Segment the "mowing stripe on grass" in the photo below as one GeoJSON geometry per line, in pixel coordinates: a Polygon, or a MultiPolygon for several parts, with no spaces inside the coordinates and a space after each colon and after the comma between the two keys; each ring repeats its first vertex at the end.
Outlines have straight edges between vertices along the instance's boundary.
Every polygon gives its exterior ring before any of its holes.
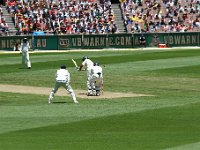
{"type": "Polygon", "coordinates": [[[134,112],[120,115],[106,116],[101,118],[97,118],[70,123],[60,124],[51,126],[51,125],[44,127],[36,128],[3,134],[0,135],[1,147],[5,150],[9,149],[16,145],[15,150],[28,148],[30,150],[34,150],[35,148],[44,150],[49,149],[59,150],[66,148],[72,150],[79,150],[87,147],[88,150],[108,150],[112,149],[115,150],[122,149],[131,150],[135,149],[150,150],[157,150],[169,147],[183,145],[190,143],[198,142],[200,139],[198,132],[200,130],[199,121],[199,115],[200,111],[199,109],[200,103],[181,106],[150,110],[146,110],[142,112],[134,112]]]}
{"type": "Polygon", "coordinates": [[[115,72],[119,71],[127,73],[128,72],[132,72],[149,71],[161,69],[173,68],[180,67],[191,66],[196,65],[200,65],[200,56],[193,56],[195,57],[177,58],[161,59],[153,60],[141,61],[133,62],[119,63],[118,65],[110,64],[108,67],[112,69],[112,71],[116,71],[115,72]]]}
{"type": "MultiPolygon", "coordinates": [[[[31,55],[33,67],[31,70],[25,69],[18,69],[21,61],[17,64],[16,63],[19,55],[11,56],[15,62],[9,65],[0,65],[0,74],[1,72],[0,84],[11,84],[47,87],[52,87],[54,84],[54,75],[61,63],[67,63],[71,76],[71,83],[74,89],[86,89],[86,72],[78,72],[72,65],[70,57],[81,61],[82,56],[87,55],[99,62],[107,65],[104,69],[105,83],[105,91],[126,92],[146,93],[156,95],[155,97],[150,97],[120,98],[116,100],[97,100],[77,99],[81,102],[76,106],[69,97],[61,96],[56,96],[53,105],[47,105],[48,96],[41,95],[8,93],[0,92],[0,134],[0,148],[4,150],[22,150],[26,149],[33,150],[37,149],[60,150],[78,150],[82,149],[93,150],[110,150],[114,149],[131,150],[135,149],[142,150],[158,150],[166,148],[175,147],[195,143],[200,141],[200,129],[199,125],[200,103],[199,96],[200,82],[198,74],[195,70],[198,70],[200,65],[200,50],[186,50],[182,51],[171,51],[155,52],[151,51],[119,52],[83,52],[66,55],[66,60],[63,52],[62,56],[55,53],[35,54],[31,55]],[[48,57],[52,58],[55,54],[55,61],[49,62],[48,57]],[[44,55],[44,60],[41,59],[44,55]],[[173,70],[172,75],[170,71],[173,70]]],[[[1,63],[8,63],[4,57],[0,54],[1,63]]],[[[8,53],[5,57],[10,58],[8,53]]]]}
{"type": "MultiPolygon", "coordinates": [[[[52,105],[47,104],[47,97],[30,95],[16,94],[10,93],[11,97],[9,101],[2,101],[0,98],[0,102],[5,104],[0,106],[0,118],[1,122],[0,127],[0,133],[39,127],[58,124],[63,123],[75,122],[77,121],[108,116],[133,112],[138,112],[169,107],[174,108],[172,107],[182,106],[194,103],[199,103],[199,96],[191,96],[184,97],[179,98],[174,96],[166,98],[158,97],[151,97],[130,99],[112,100],[104,100],[100,101],[92,100],[83,100],[85,101],[78,100],[81,102],[77,105],[73,104],[70,99],[66,99],[64,96],[54,101],[61,102],[68,102],[66,103],[56,103],[52,105]]],[[[0,96],[4,96],[4,93],[1,93],[0,96]]]]}
{"type": "Polygon", "coordinates": [[[195,143],[182,145],[182,146],[173,147],[164,149],[162,150],[199,150],[200,148],[200,142],[197,142],[195,143]]]}

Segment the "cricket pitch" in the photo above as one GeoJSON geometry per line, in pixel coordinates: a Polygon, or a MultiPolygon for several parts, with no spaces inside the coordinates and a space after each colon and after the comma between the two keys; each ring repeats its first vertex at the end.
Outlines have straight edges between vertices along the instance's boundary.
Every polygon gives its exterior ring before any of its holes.
{"type": "MultiPolygon", "coordinates": [[[[49,95],[52,89],[53,88],[42,87],[24,86],[20,85],[16,85],[0,84],[0,92],[6,92],[17,93],[32,94],[45,95],[49,95]]],[[[99,96],[87,96],[87,91],[85,90],[74,90],[77,98],[92,99],[112,99],[126,97],[133,97],[150,96],[154,96],[152,95],[141,94],[133,93],[127,93],[113,92],[105,91],[99,96]]],[[[63,88],[61,86],[55,95],[56,96],[70,96],[68,92],[63,88]]]]}

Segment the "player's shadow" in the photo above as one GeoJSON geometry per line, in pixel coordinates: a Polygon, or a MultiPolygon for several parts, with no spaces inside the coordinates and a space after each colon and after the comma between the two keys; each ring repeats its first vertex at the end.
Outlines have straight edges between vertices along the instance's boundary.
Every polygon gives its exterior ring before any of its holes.
{"type": "Polygon", "coordinates": [[[30,68],[20,67],[17,69],[22,69],[26,70],[30,68]]]}
{"type": "Polygon", "coordinates": [[[62,101],[58,102],[59,101],[56,102],[52,102],[52,104],[61,104],[70,103],[74,103],[72,102],[66,102],[62,101]]]}
{"type": "Polygon", "coordinates": [[[95,97],[97,95],[87,95],[87,93],[78,93],[78,95],[82,96],[86,96],[93,97],[91,96],[95,97]]]}
{"type": "Polygon", "coordinates": [[[78,93],[78,95],[87,95],[87,93],[78,93]]]}

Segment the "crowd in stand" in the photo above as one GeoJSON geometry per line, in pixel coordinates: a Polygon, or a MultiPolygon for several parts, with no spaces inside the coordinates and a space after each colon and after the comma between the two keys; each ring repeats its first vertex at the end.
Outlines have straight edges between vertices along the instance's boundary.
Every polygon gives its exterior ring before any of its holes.
{"type": "Polygon", "coordinates": [[[16,29],[18,30],[17,34],[27,34],[32,33],[36,31],[41,31],[47,34],[92,34],[96,33],[101,34],[114,33],[118,32],[117,26],[116,26],[114,17],[114,13],[112,9],[110,0],[99,1],[95,0],[7,0],[7,8],[12,17],[15,24],[16,29]]]}
{"type": "Polygon", "coordinates": [[[120,2],[122,12],[124,17],[124,21],[127,31],[127,32],[131,33],[144,32],[191,32],[200,31],[200,0],[121,0],[121,4],[120,2]]]}
{"type": "MultiPolygon", "coordinates": [[[[13,21],[17,30],[17,35],[24,34],[29,34],[37,31],[41,31],[47,34],[100,34],[119,33],[118,29],[115,23],[115,17],[112,9],[110,0],[7,0],[6,5],[8,11],[13,19],[13,21]]],[[[120,4],[126,29],[128,33],[147,32],[190,32],[199,31],[200,27],[200,0],[120,0],[120,4]]],[[[2,16],[3,14],[1,6],[0,8],[0,32],[5,32],[9,31],[9,28],[2,16]]]]}
{"type": "Polygon", "coordinates": [[[7,24],[5,19],[3,15],[2,6],[1,4],[0,7],[0,35],[3,35],[1,34],[6,33],[6,35],[9,30],[8,24],[7,24]]]}

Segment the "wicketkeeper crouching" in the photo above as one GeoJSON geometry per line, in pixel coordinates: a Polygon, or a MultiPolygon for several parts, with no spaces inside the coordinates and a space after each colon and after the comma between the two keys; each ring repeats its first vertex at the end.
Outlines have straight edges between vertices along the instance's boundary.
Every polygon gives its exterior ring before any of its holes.
{"type": "Polygon", "coordinates": [[[92,87],[92,95],[100,96],[100,93],[104,91],[102,91],[103,89],[103,76],[102,67],[98,64],[100,63],[95,62],[93,67],[91,69],[91,76],[90,80],[92,87]]]}

